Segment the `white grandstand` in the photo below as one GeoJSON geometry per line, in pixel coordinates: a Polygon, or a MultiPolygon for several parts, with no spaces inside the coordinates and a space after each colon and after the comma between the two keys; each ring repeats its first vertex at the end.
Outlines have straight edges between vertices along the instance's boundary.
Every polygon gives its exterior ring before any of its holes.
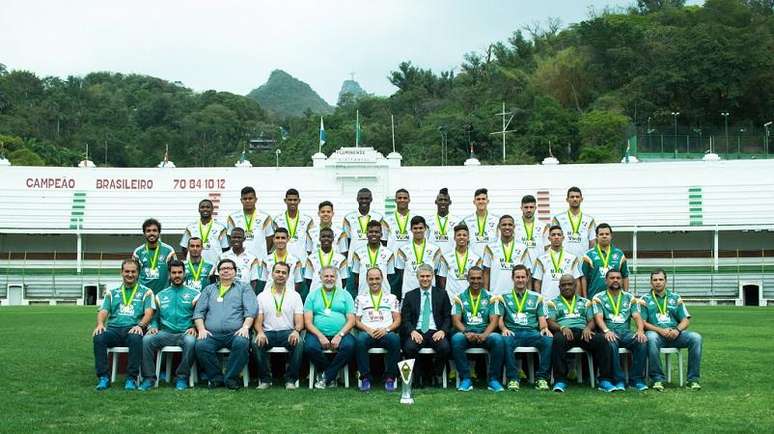
{"type": "Polygon", "coordinates": [[[635,164],[401,167],[399,154],[384,157],[372,148],[343,148],[326,158],[316,153],[312,167],[270,168],[69,168],[0,166],[0,255],[0,303],[5,304],[64,303],[95,304],[104,288],[119,282],[118,263],[142,242],[140,226],[144,218],[155,217],[163,223],[162,239],[176,247],[185,226],[197,219],[197,203],[205,197],[214,200],[218,219],[239,207],[239,190],[249,184],[258,190],[258,208],[273,214],[282,212],[284,191],[292,186],[301,192],[303,212],[315,215],[319,201],[332,200],[338,219],[354,208],[356,191],[364,186],[373,190],[375,210],[392,211],[394,190],[404,187],[410,191],[412,212],[432,216],[436,191],[447,186],[453,199],[452,213],[461,216],[471,213],[474,189],[489,188],[492,213],[519,215],[520,198],[527,193],[538,197],[538,218],[545,219],[566,209],[565,196],[568,186],[577,185],[584,193],[583,211],[615,227],[614,244],[625,250],[634,272],[631,289],[639,294],[648,290],[648,272],[658,266],[670,272],[670,286],[695,302],[766,305],[774,296],[774,160],[651,162],[635,164]]]}

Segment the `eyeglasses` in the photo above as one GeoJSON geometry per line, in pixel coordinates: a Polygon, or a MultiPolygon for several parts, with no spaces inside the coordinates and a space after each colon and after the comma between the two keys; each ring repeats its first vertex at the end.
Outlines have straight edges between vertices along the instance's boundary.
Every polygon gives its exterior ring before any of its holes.
{"type": "Polygon", "coordinates": [[[228,266],[229,267],[221,267],[220,266],[219,271],[229,270],[233,270],[236,268],[232,267],[228,266]]]}

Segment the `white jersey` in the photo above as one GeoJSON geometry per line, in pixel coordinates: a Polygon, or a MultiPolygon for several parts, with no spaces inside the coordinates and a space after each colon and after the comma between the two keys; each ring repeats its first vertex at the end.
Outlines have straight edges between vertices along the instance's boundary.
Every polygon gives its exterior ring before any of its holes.
{"type": "Polygon", "coordinates": [[[541,256],[545,254],[545,250],[548,245],[546,242],[550,225],[548,222],[541,222],[535,218],[531,227],[531,231],[527,231],[528,227],[522,218],[515,221],[514,234],[514,238],[519,242],[525,244],[528,248],[530,258],[533,264],[541,256]]]}
{"type": "Polygon", "coordinates": [[[458,255],[456,250],[443,254],[441,261],[441,268],[446,277],[446,290],[451,300],[469,287],[468,278],[468,272],[473,266],[477,266],[481,267],[483,264],[483,260],[468,248],[466,255],[458,255]]]}
{"type": "Polygon", "coordinates": [[[563,247],[570,253],[581,259],[589,249],[590,242],[596,239],[596,224],[594,218],[581,212],[579,221],[574,224],[578,225],[574,227],[570,217],[570,211],[558,214],[553,217],[552,223],[561,225],[564,235],[563,247]]]}
{"type": "MultiPolygon", "coordinates": [[[[307,244],[306,248],[307,254],[317,251],[320,247],[320,242],[319,240],[321,227],[319,222],[313,222],[309,227],[307,231],[307,244]]],[[[337,253],[343,253],[347,251],[347,237],[340,226],[334,225],[330,225],[334,235],[333,246],[333,250],[337,253]]]]}
{"type": "Polygon", "coordinates": [[[487,213],[486,219],[481,220],[482,227],[479,227],[479,220],[477,214],[474,213],[464,218],[463,222],[468,226],[470,237],[470,243],[469,245],[478,256],[483,257],[485,246],[498,240],[498,232],[499,216],[495,215],[491,213],[487,213]]]}
{"type": "Polygon", "coordinates": [[[414,289],[419,287],[418,280],[416,274],[419,265],[424,264],[430,265],[434,269],[433,282],[433,286],[435,286],[435,273],[445,278],[444,270],[441,269],[441,261],[442,253],[440,247],[428,242],[425,239],[424,246],[417,246],[413,241],[407,245],[400,248],[396,254],[395,264],[395,268],[403,270],[402,287],[402,296],[414,289]]]}
{"type": "Polygon", "coordinates": [[[348,278],[349,274],[348,269],[348,264],[344,256],[334,250],[325,255],[320,249],[309,254],[305,263],[304,270],[304,278],[312,281],[308,292],[321,287],[321,279],[319,274],[324,264],[335,267],[338,271],[336,285],[337,288],[343,288],[342,280],[348,278]]]}
{"type": "Polygon", "coordinates": [[[446,254],[451,252],[455,249],[454,232],[454,227],[460,223],[460,219],[449,214],[445,217],[441,218],[435,213],[431,218],[427,219],[427,224],[428,228],[426,237],[428,241],[440,247],[443,253],[446,254]]]}
{"type": "Polygon", "coordinates": [[[526,245],[512,240],[509,246],[504,247],[501,241],[491,243],[486,246],[483,261],[484,267],[489,270],[489,292],[494,295],[508,294],[513,287],[512,270],[515,265],[520,264],[526,266],[528,270],[532,270],[532,262],[526,245]]]}
{"type": "Polygon", "coordinates": [[[217,264],[221,254],[224,250],[229,248],[226,226],[212,218],[208,225],[202,225],[200,221],[187,226],[180,242],[180,246],[187,249],[189,240],[194,237],[202,240],[203,249],[201,254],[205,261],[212,264],[217,264]]]}
{"type": "Polygon", "coordinates": [[[360,318],[361,322],[365,325],[372,328],[386,328],[393,324],[392,313],[400,313],[400,305],[397,297],[393,294],[382,291],[381,299],[377,296],[373,298],[370,292],[359,294],[355,299],[355,315],[360,318]],[[378,306],[374,305],[378,302],[378,306]]]}
{"type": "MultiPolygon", "coordinates": [[[[230,259],[236,263],[237,267],[235,279],[249,286],[253,280],[259,280],[261,263],[259,259],[254,255],[245,249],[239,256],[231,249],[221,254],[219,260],[230,259]]],[[[218,270],[215,270],[215,274],[218,275],[218,270]]]]}
{"type": "Polygon", "coordinates": [[[403,219],[399,213],[395,211],[384,216],[382,225],[384,235],[387,241],[387,247],[394,252],[396,252],[402,247],[410,242],[412,235],[410,224],[411,219],[416,215],[409,212],[403,219]]]}
{"type": "Polygon", "coordinates": [[[388,275],[395,274],[395,254],[386,247],[380,246],[373,258],[367,244],[357,249],[353,254],[352,258],[351,267],[352,273],[356,273],[359,275],[358,290],[358,294],[362,294],[369,291],[366,275],[368,268],[378,267],[383,273],[383,278],[382,289],[387,293],[392,290],[388,281],[388,275]]]}
{"type": "MultiPolygon", "coordinates": [[[[286,262],[290,267],[286,284],[286,288],[289,290],[295,290],[295,283],[303,283],[302,268],[302,261],[291,253],[289,251],[283,262],[286,262]]],[[[271,288],[273,284],[272,269],[275,263],[278,262],[278,258],[275,253],[269,254],[262,264],[261,279],[259,279],[267,283],[266,284],[265,288],[271,288]]]]}
{"type": "Polygon", "coordinates": [[[581,259],[563,249],[561,253],[558,254],[549,249],[545,254],[539,257],[533,268],[533,279],[541,281],[541,293],[544,300],[550,300],[558,296],[560,292],[559,285],[559,280],[563,274],[570,274],[576,279],[582,277],[581,264],[581,259]],[[556,267],[554,264],[554,259],[556,262],[556,267]]]}
{"type": "Polygon", "coordinates": [[[229,235],[234,228],[238,227],[245,230],[245,240],[244,245],[245,249],[262,261],[267,257],[267,250],[266,237],[273,235],[273,228],[271,216],[259,210],[255,210],[252,218],[249,222],[250,227],[248,231],[248,222],[242,209],[229,215],[227,219],[227,226],[229,235]]]}
{"type": "MultiPolygon", "coordinates": [[[[362,215],[356,210],[345,215],[342,225],[342,229],[349,241],[348,250],[348,259],[351,263],[353,253],[361,247],[367,244],[367,224],[372,220],[382,223],[383,219],[383,215],[371,209],[367,215],[362,215]]],[[[384,238],[384,232],[381,237],[384,238]]]]}
{"type": "Polygon", "coordinates": [[[273,229],[275,230],[281,227],[287,229],[289,234],[287,249],[293,255],[304,263],[307,255],[308,235],[308,229],[314,224],[313,217],[303,214],[299,211],[297,215],[298,220],[295,222],[287,217],[287,211],[272,217],[273,229]],[[295,228],[291,232],[292,226],[295,223],[295,228]]]}

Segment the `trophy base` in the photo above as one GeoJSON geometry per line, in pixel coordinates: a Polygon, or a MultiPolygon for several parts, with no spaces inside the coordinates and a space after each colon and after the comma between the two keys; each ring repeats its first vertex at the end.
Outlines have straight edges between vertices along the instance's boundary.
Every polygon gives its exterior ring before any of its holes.
{"type": "Polygon", "coordinates": [[[401,398],[400,403],[403,404],[414,404],[414,399],[412,398],[401,398]]]}

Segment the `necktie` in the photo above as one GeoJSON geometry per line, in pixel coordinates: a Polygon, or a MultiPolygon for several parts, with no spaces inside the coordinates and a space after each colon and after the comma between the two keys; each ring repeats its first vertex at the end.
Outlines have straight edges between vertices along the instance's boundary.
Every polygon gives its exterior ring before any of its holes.
{"type": "Polygon", "coordinates": [[[423,334],[429,330],[431,310],[431,303],[429,295],[430,295],[430,291],[423,291],[424,302],[422,310],[421,330],[423,334]]]}

